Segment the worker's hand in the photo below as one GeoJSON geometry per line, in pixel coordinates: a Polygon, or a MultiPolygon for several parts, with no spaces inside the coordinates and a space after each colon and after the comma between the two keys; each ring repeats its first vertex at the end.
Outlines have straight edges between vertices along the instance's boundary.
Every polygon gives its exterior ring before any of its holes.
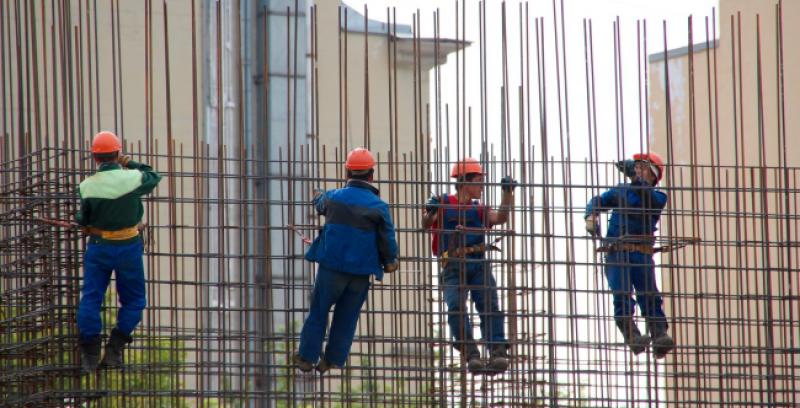
{"type": "Polygon", "coordinates": [[[631,159],[627,159],[617,162],[616,165],[617,169],[621,172],[626,176],[633,179],[636,175],[635,168],[636,162],[631,159]]]}
{"type": "Polygon", "coordinates": [[[426,204],[425,208],[426,214],[431,214],[439,210],[441,204],[440,199],[440,197],[434,195],[430,197],[430,198],[426,204]]]}
{"type": "Polygon", "coordinates": [[[508,175],[504,177],[500,180],[502,190],[506,192],[513,192],[513,191],[518,185],[517,181],[512,178],[512,177],[508,175]]]}
{"type": "Polygon", "coordinates": [[[400,261],[396,260],[394,261],[386,264],[383,269],[385,273],[392,273],[396,271],[399,267],[399,262],[400,261]]]}
{"type": "Polygon", "coordinates": [[[128,164],[131,160],[131,157],[126,155],[120,155],[117,159],[117,163],[119,163],[123,168],[127,168],[128,164]]]}
{"type": "Polygon", "coordinates": [[[600,227],[597,215],[592,214],[585,218],[585,228],[588,233],[593,236],[596,236],[600,234],[600,227]]]}

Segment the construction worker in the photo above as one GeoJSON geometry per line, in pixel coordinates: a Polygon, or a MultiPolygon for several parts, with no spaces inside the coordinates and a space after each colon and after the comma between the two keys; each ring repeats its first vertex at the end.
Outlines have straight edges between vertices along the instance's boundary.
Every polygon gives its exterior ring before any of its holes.
{"type": "Polygon", "coordinates": [[[100,311],[112,272],[115,273],[117,290],[121,306],[118,312],[116,326],[111,332],[101,365],[112,368],[120,368],[123,363],[123,351],[126,344],[132,342],[132,333],[141,320],[146,303],[146,294],[143,257],[143,245],[140,235],[139,227],[144,211],[140,197],[153,191],[162,178],[149,166],[136,162],[121,154],[122,148],[120,140],[115,134],[103,130],[93,137],[92,153],[99,170],[80,184],[80,211],[77,215],[77,221],[90,236],[84,257],[84,275],[82,291],[77,316],[83,371],[92,372],[98,367],[101,344],[102,321],[100,311]]]}
{"type": "Polygon", "coordinates": [[[301,332],[299,348],[292,358],[296,367],[305,373],[315,367],[322,374],[331,368],[343,368],[348,357],[362,306],[366,300],[370,283],[370,275],[374,275],[377,280],[382,280],[384,273],[394,272],[398,266],[398,248],[388,204],[380,199],[379,190],[372,185],[375,161],[370,151],[363,148],[357,148],[348,153],[346,163],[347,181],[345,187],[318,193],[312,201],[318,214],[326,217],[325,225],[304,256],[306,260],[318,263],[317,274],[312,295],[310,310],[301,332]],[[330,309],[335,305],[326,351],[321,355],[330,309]]]}
{"type": "Polygon", "coordinates": [[[422,221],[423,228],[432,228],[433,238],[433,252],[439,258],[442,269],[440,280],[447,309],[448,324],[453,338],[453,347],[460,352],[466,363],[468,370],[473,373],[497,374],[506,370],[509,363],[508,349],[509,345],[504,332],[504,317],[499,307],[497,285],[486,257],[487,245],[485,238],[487,229],[507,222],[513,201],[513,193],[516,183],[509,175],[501,179],[502,195],[499,211],[492,210],[480,202],[485,174],[480,163],[474,158],[466,158],[454,164],[451,170],[451,177],[456,179],[456,194],[431,197],[426,206],[422,221]],[[487,364],[481,360],[481,354],[474,339],[467,310],[467,296],[469,292],[480,317],[481,333],[490,357],[487,364]]]}
{"type": "Polygon", "coordinates": [[[654,235],[662,211],[667,203],[667,195],[655,188],[665,173],[664,161],[658,154],[652,152],[635,154],[632,159],[619,162],[616,166],[632,181],[617,186],[591,199],[585,211],[586,232],[596,236],[600,234],[598,214],[608,210],[612,211],[603,245],[605,252],[605,272],[613,297],[615,322],[631,351],[635,354],[645,351],[652,339],[652,350],[655,358],[662,358],[675,347],[674,341],[667,333],[668,325],[662,306],[663,302],[656,284],[653,254],[654,235]],[[642,335],[633,319],[634,308],[637,302],[645,319],[650,336],[642,335]],[[632,288],[636,290],[636,301],[632,300],[632,288]]]}

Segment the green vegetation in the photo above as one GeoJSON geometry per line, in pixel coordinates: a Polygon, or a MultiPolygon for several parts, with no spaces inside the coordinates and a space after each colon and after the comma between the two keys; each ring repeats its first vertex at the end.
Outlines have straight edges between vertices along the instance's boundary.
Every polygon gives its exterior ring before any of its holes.
{"type": "MultiPolygon", "coordinates": [[[[167,338],[137,339],[126,352],[126,370],[99,370],[96,374],[79,375],[80,355],[78,349],[52,352],[63,348],[45,326],[36,330],[25,330],[26,326],[16,327],[10,322],[10,329],[1,337],[0,348],[17,350],[2,362],[2,372],[12,377],[35,369],[57,374],[35,377],[35,391],[31,393],[30,378],[26,382],[25,395],[21,395],[20,382],[11,382],[9,387],[1,387],[0,400],[23,402],[35,394],[52,396],[51,402],[70,403],[85,398],[97,399],[100,407],[149,407],[182,408],[190,406],[183,397],[170,396],[170,392],[181,389],[183,385],[175,374],[186,357],[183,341],[167,338]],[[40,344],[39,348],[31,348],[26,352],[22,352],[26,345],[40,344]]],[[[28,311],[12,306],[1,306],[0,311],[0,321],[24,316],[28,311]]],[[[106,329],[115,325],[114,308],[103,307],[103,318],[106,329]]],[[[105,299],[105,305],[113,304],[115,297],[110,289],[105,299]]],[[[46,315],[44,319],[54,318],[46,315]]]]}

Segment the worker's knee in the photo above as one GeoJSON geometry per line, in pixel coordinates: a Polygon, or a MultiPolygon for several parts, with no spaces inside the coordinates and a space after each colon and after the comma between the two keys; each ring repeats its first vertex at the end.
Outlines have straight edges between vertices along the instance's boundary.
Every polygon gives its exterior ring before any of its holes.
{"type": "Polygon", "coordinates": [[[452,299],[448,301],[446,301],[447,309],[449,314],[455,314],[460,313],[466,310],[465,303],[465,302],[460,301],[457,299],[452,299]]]}
{"type": "Polygon", "coordinates": [[[488,312],[499,312],[499,298],[496,289],[486,289],[484,290],[473,291],[473,299],[476,305],[481,311],[488,312]]]}
{"type": "Polygon", "coordinates": [[[100,319],[100,309],[99,305],[88,305],[82,302],[79,305],[77,312],[77,320],[82,321],[100,319]]]}
{"type": "Polygon", "coordinates": [[[147,304],[146,296],[141,296],[143,297],[138,297],[130,299],[121,299],[120,302],[123,308],[127,309],[131,311],[138,312],[144,310],[147,304]]]}
{"type": "Polygon", "coordinates": [[[99,308],[103,301],[105,293],[98,288],[96,287],[91,287],[87,285],[84,287],[80,301],[81,306],[95,307],[99,308]]]}
{"type": "Polygon", "coordinates": [[[485,298],[488,298],[488,303],[491,309],[495,310],[499,309],[499,301],[498,290],[496,289],[492,289],[485,292],[487,292],[485,298]]]}
{"type": "Polygon", "coordinates": [[[633,301],[629,295],[614,295],[613,301],[615,316],[628,316],[632,315],[633,311],[633,301]]]}
{"type": "Polygon", "coordinates": [[[462,308],[464,303],[466,302],[467,292],[464,288],[457,284],[451,285],[444,284],[446,285],[443,288],[443,299],[449,310],[458,309],[462,308]]]}

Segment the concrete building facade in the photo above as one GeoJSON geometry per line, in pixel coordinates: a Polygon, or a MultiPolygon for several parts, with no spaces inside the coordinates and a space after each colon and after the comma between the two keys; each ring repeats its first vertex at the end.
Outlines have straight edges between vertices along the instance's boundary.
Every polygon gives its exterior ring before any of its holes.
{"type": "Polygon", "coordinates": [[[666,158],[670,166],[665,180],[671,203],[662,222],[666,235],[700,237],[703,243],[663,257],[662,265],[681,264],[689,266],[661,268],[669,315],[674,317],[673,327],[680,349],[667,362],[669,399],[687,404],[736,406],[759,402],[773,406],[792,406],[798,403],[798,362],[792,354],[780,351],[794,348],[800,332],[790,324],[800,311],[796,298],[798,250],[790,243],[798,241],[796,222],[790,221],[798,203],[796,195],[783,193],[797,187],[800,141],[795,135],[799,124],[793,112],[800,104],[800,78],[794,75],[800,52],[788,42],[799,33],[800,4],[792,2],[721,0],[716,39],[709,20],[709,35],[694,33],[694,47],[650,55],[649,88],[650,147],[666,158]],[[688,297],[683,294],[703,292],[702,296],[688,297]]]}

